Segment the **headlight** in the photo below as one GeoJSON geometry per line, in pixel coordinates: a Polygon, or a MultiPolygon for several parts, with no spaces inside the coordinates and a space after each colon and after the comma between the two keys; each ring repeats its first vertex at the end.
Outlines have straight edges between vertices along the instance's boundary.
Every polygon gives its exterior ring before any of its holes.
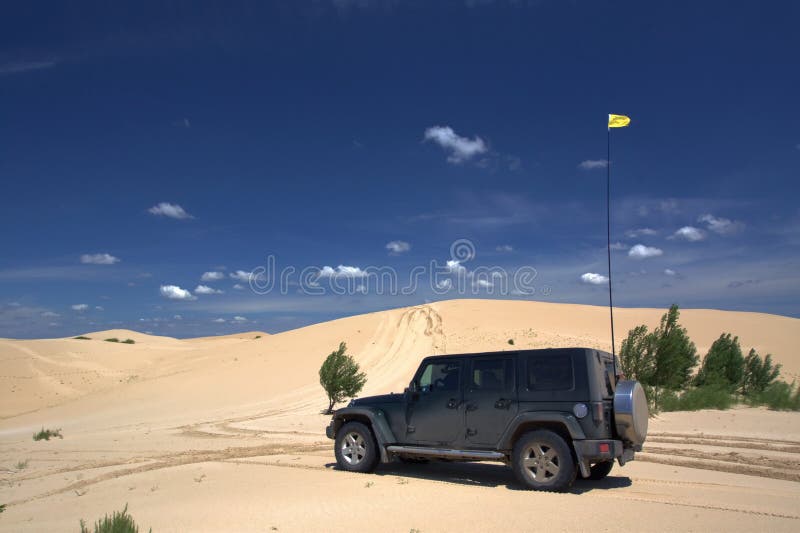
{"type": "Polygon", "coordinates": [[[581,419],[588,415],[589,411],[587,405],[582,403],[574,404],[573,411],[574,415],[579,419],[581,419]]]}

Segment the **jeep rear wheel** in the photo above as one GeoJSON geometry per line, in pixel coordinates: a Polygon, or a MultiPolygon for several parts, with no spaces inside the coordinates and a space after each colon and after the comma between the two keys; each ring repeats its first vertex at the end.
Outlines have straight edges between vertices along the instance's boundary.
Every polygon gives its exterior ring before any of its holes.
{"type": "Polygon", "coordinates": [[[347,471],[364,473],[373,471],[377,465],[378,459],[377,444],[370,429],[362,423],[356,422],[349,422],[341,427],[337,433],[335,444],[335,454],[338,466],[342,469],[347,471]]]}
{"type": "Polygon", "coordinates": [[[612,469],[614,465],[614,461],[603,461],[605,462],[596,463],[590,467],[590,475],[584,479],[597,480],[601,480],[608,476],[612,469]]]}
{"type": "Polygon", "coordinates": [[[518,480],[528,488],[536,490],[561,492],[569,489],[575,480],[577,469],[569,446],[561,436],[549,430],[536,430],[525,434],[515,443],[512,455],[512,468],[518,480]]]}

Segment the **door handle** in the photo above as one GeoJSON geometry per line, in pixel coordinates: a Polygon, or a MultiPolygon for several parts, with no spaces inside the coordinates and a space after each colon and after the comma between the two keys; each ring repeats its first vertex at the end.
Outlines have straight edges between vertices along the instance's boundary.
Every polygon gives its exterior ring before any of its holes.
{"type": "Polygon", "coordinates": [[[457,409],[460,405],[462,403],[457,400],[451,398],[446,405],[447,408],[452,409],[457,409]]]}
{"type": "Polygon", "coordinates": [[[511,406],[512,402],[512,400],[508,399],[500,398],[502,399],[499,399],[495,402],[494,407],[498,409],[507,409],[511,406]]]}

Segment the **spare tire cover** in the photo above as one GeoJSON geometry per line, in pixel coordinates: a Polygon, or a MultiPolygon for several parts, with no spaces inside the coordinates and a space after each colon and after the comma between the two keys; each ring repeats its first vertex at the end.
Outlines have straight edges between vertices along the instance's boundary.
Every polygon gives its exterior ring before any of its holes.
{"type": "Polygon", "coordinates": [[[644,443],[647,434],[649,418],[649,411],[644,390],[639,382],[623,380],[618,382],[614,397],[614,418],[618,435],[625,441],[634,445],[640,445],[644,443]]]}

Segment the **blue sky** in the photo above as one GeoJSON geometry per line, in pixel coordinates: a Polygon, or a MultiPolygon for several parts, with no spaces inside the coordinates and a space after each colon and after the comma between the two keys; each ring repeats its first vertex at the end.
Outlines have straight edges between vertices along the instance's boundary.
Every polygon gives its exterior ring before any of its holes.
{"type": "Polygon", "coordinates": [[[717,2],[487,1],[417,2],[354,0],[302,0],[294,2],[89,2],[80,4],[21,2],[5,4],[0,22],[0,174],[4,188],[0,200],[0,337],[52,337],[120,326],[183,337],[257,329],[273,332],[341,316],[447,298],[484,296],[604,305],[606,113],[630,114],[631,127],[613,131],[612,226],[615,302],[621,306],[680,306],[759,311],[800,317],[800,210],[797,203],[800,145],[797,2],[717,2]],[[272,256],[277,270],[296,268],[283,290],[253,291],[250,274],[272,256]],[[417,286],[396,294],[377,290],[369,268],[395,271],[401,287],[421,268],[417,286]],[[452,243],[466,239],[466,255],[451,257],[452,243]],[[516,273],[532,271],[522,288],[512,282],[516,273]]]}

